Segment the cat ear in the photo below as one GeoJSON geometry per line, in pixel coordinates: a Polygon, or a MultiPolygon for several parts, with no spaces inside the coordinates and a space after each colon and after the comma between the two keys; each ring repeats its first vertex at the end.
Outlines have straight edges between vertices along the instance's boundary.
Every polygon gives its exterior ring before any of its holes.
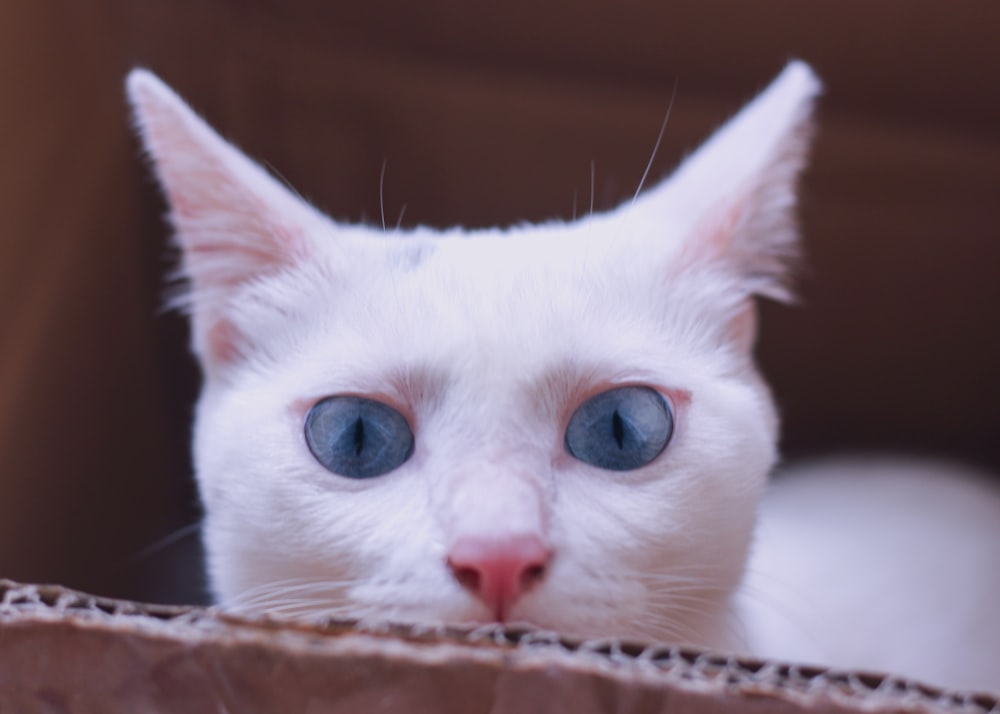
{"type": "Polygon", "coordinates": [[[797,232],[794,213],[797,180],[806,160],[812,132],[811,116],[814,102],[822,86],[807,64],[793,60],[767,88],[722,127],[678,168],[668,180],[635,201],[637,210],[667,211],[673,220],[683,216],[684,245],[673,266],[681,271],[694,265],[722,267],[729,276],[728,287],[746,298],[756,294],[784,301],[792,298],[788,285],[789,265],[797,255],[797,232]]]}
{"type": "Polygon", "coordinates": [[[293,266],[310,254],[308,235],[322,216],[224,140],[191,110],[183,100],[153,74],[137,68],[127,76],[127,94],[134,111],[137,126],[169,202],[171,219],[182,251],[181,274],[188,280],[189,290],[184,301],[191,308],[194,348],[209,372],[239,359],[246,350],[246,342],[230,317],[233,300],[243,286],[293,266]]]}

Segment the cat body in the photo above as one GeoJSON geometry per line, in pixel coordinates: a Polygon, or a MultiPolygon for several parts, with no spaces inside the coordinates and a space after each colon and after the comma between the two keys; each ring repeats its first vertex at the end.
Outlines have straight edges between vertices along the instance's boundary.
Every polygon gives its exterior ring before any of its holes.
{"type": "Polygon", "coordinates": [[[1000,618],[996,595],[1000,590],[1000,496],[982,474],[947,463],[889,458],[853,458],[811,463],[778,475],[762,500],[753,553],[737,599],[747,645],[757,655],[859,669],[899,673],[931,683],[973,690],[1000,691],[1000,618]]]}
{"type": "MultiPolygon", "coordinates": [[[[908,660],[879,655],[867,641],[946,644],[958,631],[942,618],[939,567],[959,567],[959,557],[936,563],[923,513],[961,486],[928,476],[915,516],[894,514],[891,468],[870,479],[827,474],[782,483],[763,497],[777,454],[778,418],[752,357],[756,297],[787,298],[788,265],[797,248],[793,217],[796,178],[806,158],[812,102],[820,85],[806,65],[793,62],[777,80],[664,182],[617,209],[575,221],[472,231],[382,230],[336,223],[311,208],[217,135],[156,77],[137,69],[127,83],[142,134],[164,186],[182,253],[194,347],[206,378],[197,411],[194,448],[211,582],[221,605],[246,612],[425,622],[523,622],[577,636],[653,638],[722,650],[898,670],[950,684],[1000,688],[1000,628],[992,611],[965,612],[985,620],[970,653],[987,662],[968,680],[929,651],[908,660]],[[931,615],[917,603],[925,594],[938,603],[931,615]],[[915,597],[912,580],[926,577],[928,588],[915,597]],[[796,523],[810,508],[824,515],[796,523]],[[899,603],[914,603],[906,618],[899,603]]],[[[973,555],[948,581],[965,593],[997,592],[996,545],[1000,538],[1000,499],[979,488],[980,530],[963,529],[973,555]]],[[[944,538],[968,519],[962,513],[936,526],[944,538]]]]}

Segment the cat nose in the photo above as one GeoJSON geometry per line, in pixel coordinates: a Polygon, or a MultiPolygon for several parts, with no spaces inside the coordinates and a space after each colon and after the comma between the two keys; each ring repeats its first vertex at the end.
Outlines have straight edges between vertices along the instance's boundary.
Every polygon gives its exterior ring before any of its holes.
{"type": "Polygon", "coordinates": [[[523,593],[539,583],[544,577],[552,553],[536,535],[518,535],[499,539],[469,538],[460,539],[452,546],[447,562],[456,580],[467,590],[476,596],[490,608],[498,622],[502,622],[509,616],[510,610],[523,593]]]}

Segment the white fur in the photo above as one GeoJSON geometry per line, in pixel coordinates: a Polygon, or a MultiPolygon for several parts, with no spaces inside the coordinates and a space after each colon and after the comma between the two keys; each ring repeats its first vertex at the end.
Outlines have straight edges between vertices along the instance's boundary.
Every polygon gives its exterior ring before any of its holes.
{"type": "MultiPolygon", "coordinates": [[[[995,558],[1000,502],[981,489],[979,529],[949,540],[966,517],[960,513],[927,527],[935,513],[895,517],[878,482],[827,474],[776,491],[763,505],[764,520],[749,572],[747,561],[761,495],[776,458],[777,422],[774,405],[751,360],[753,295],[786,298],[787,261],[795,255],[794,188],[807,149],[810,109],[820,84],[806,65],[793,62],[773,84],[661,184],[620,209],[577,221],[479,231],[383,231],[331,222],[303,203],[217,135],[156,77],[138,69],[127,80],[139,125],[169,198],[189,284],[195,346],[206,378],[197,414],[195,452],[211,578],[219,602],[235,609],[306,617],[326,615],[428,622],[487,622],[492,612],[459,585],[446,565],[447,549],[460,538],[533,534],[555,553],[544,581],[516,603],[511,618],[581,636],[632,636],[840,664],[892,668],[951,684],[993,686],[1000,676],[995,616],[973,609],[985,573],[998,591],[995,558]],[[665,452],[647,467],[611,473],[575,461],[562,446],[567,419],[585,397],[615,384],[643,384],[661,391],[676,409],[676,431],[665,452]],[[417,440],[413,458],[389,474],[363,482],[335,476],[314,461],[303,438],[303,415],[320,398],[343,393],[376,397],[406,414],[417,440]],[[967,632],[941,626],[941,562],[965,569],[961,618],[992,617],[993,634],[968,651],[989,658],[979,671],[954,649],[967,632]],[[785,594],[799,591],[805,605],[796,611],[785,594]],[[886,552],[869,552],[883,538],[886,552]]],[[[928,477],[918,486],[943,495],[964,487],[928,477]]]]}
{"type": "Polygon", "coordinates": [[[892,671],[955,687],[1000,691],[1000,617],[997,613],[997,595],[1000,591],[1000,498],[980,474],[941,463],[869,458],[814,463],[778,477],[762,503],[756,547],[740,597],[756,653],[850,667],[892,671]]]}

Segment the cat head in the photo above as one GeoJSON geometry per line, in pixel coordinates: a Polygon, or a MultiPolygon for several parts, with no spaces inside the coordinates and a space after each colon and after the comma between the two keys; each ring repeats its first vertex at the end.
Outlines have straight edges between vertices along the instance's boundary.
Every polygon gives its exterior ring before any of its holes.
{"type": "Polygon", "coordinates": [[[706,645],[718,644],[717,626],[742,575],[760,491],[776,458],[777,420],[769,392],[757,374],[752,357],[755,297],[788,298],[788,263],[796,254],[795,187],[808,148],[811,108],[820,85],[808,66],[795,62],[664,182],[616,209],[575,220],[488,230],[385,230],[339,223],[322,215],[215,133],[180,98],[148,71],[135,70],[126,83],[138,126],[168,199],[188,288],[183,302],[192,319],[193,348],[205,373],[195,428],[195,466],[206,515],[204,529],[212,586],[222,604],[249,611],[436,622],[521,621],[582,636],[639,635],[706,645]]]}

